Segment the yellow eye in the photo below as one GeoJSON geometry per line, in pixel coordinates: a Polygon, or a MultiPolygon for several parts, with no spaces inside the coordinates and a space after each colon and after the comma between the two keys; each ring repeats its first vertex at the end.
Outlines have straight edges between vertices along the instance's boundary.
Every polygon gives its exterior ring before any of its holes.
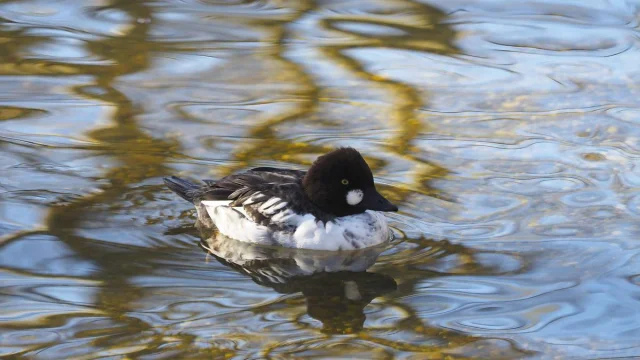
{"type": "Polygon", "coordinates": [[[346,179],[342,179],[341,182],[343,185],[348,185],[349,183],[350,182],[346,179]]]}

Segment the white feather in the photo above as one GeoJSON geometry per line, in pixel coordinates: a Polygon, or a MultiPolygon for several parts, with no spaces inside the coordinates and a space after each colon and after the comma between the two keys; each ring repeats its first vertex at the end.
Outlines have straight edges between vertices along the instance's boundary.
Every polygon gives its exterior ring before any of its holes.
{"type": "Polygon", "coordinates": [[[268,209],[268,210],[267,214],[272,214],[281,209],[285,207],[288,203],[283,201],[278,204],[268,209]]]}
{"type": "Polygon", "coordinates": [[[373,211],[369,211],[359,214],[337,218],[325,224],[317,219],[312,214],[299,215],[289,209],[277,213],[270,219],[274,223],[285,223],[296,228],[294,232],[274,231],[265,226],[257,224],[249,219],[244,209],[237,207],[229,207],[229,201],[203,201],[207,212],[220,232],[225,235],[237,240],[252,243],[286,246],[284,247],[323,250],[351,250],[373,246],[390,240],[390,233],[386,219],[383,214],[373,211]]]}
{"type": "Polygon", "coordinates": [[[276,197],[274,197],[265,202],[259,207],[259,211],[264,211],[268,208],[280,201],[281,201],[281,199],[276,197]]]}
{"type": "Polygon", "coordinates": [[[296,214],[292,211],[290,210],[286,210],[278,213],[271,218],[271,221],[275,223],[293,223],[291,224],[295,226],[299,221],[298,217],[300,216],[296,214]]]}
{"type": "Polygon", "coordinates": [[[243,202],[243,205],[248,205],[252,204],[256,202],[258,198],[259,198],[263,195],[259,192],[255,192],[257,193],[252,194],[248,199],[243,202]]]}
{"type": "MultiPolygon", "coordinates": [[[[232,202],[229,200],[217,200],[213,201],[204,201],[200,202],[205,206],[209,215],[212,219],[213,221],[213,217],[211,215],[210,209],[213,209],[219,206],[227,206],[232,202]]],[[[244,216],[248,216],[246,212],[243,207],[235,207],[234,209],[241,212],[244,216]]]]}

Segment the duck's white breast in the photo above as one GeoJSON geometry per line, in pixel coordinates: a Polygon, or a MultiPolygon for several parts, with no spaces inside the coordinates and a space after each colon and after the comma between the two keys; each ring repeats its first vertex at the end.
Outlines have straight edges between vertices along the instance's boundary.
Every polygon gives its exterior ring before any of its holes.
{"type": "Polygon", "coordinates": [[[367,211],[361,214],[337,218],[326,223],[318,220],[311,214],[299,215],[287,210],[275,215],[274,219],[279,215],[296,230],[292,231],[275,231],[266,226],[260,225],[250,220],[242,207],[228,207],[229,201],[203,201],[202,203],[218,229],[222,234],[240,241],[259,244],[283,246],[293,248],[323,250],[353,250],[373,246],[389,240],[390,234],[385,216],[381,213],[373,211],[367,211]]]}

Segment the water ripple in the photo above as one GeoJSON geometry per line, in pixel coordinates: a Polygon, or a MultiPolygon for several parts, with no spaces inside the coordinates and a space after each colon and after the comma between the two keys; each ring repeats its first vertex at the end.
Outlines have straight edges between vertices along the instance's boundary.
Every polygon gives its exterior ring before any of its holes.
{"type": "Polygon", "coordinates": [[[640,248],[640,195],[638,111],[638,6],[632,2],[555,0],[508,3],[503,0],[429,2],[408,0],[316,2],[186,0],[157,2],[26,1],[0,3],[0,151],[0,277],[2,281],[0,356],[39,358],[150,357],[167,358],[282,358],[315,356],[329,358],[633,358],[639,356],[640,248]],[[389,215],[396,239],[373,256],[359,254],[333,261],[267,249],[229,248],[226,240],[206,254],[199,249],[193,209],[161,186],[161,177],[174,174],[190,178],[217,178],[251,166],[306,167],[319,154],[345,144],[362,150],[382,190],[402,211],[389,215]],[[326,265],[323,271],[302,264],[326,265]]]}

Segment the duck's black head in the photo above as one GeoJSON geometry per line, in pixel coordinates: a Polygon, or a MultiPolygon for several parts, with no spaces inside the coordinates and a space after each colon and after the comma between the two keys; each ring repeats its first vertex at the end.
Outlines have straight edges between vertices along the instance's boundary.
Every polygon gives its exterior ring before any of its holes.
{"type": "Polygon", "coordinates": [[[306,193],[314,204],[324,211],[337,216],[344,216],[362,213],[367,210],[384,211],[398,211],[397,207],[384,198],[375,188],[372,172],[364,159],[358,151],[352,148],[340,148],[318,158],[313,164],[307,173],[303,181],[303,185],[306,193]]]}

